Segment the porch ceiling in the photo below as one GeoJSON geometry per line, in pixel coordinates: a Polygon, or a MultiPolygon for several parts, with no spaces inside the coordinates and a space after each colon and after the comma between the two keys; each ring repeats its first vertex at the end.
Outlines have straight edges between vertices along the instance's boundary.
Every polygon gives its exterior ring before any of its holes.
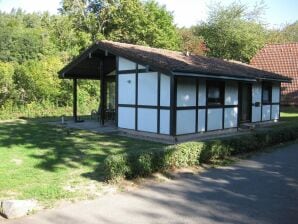
{"type": "Polygon", "coordinates": [[[75,78],[80,79],[85,79],[100,80],[101,74],[100,75],[101,68],[101,64],[103,67],[102,66],[103,75],[104,75],[108,74],[116,69],[116,57],[113,55],[99,49],[93,49],[95,50],[90,49],[90,51],[84,53],[74,60],[75,63],[70,64],[64,68],[62,73],[60,73],[60,78],[71,79],[75,78]]]}

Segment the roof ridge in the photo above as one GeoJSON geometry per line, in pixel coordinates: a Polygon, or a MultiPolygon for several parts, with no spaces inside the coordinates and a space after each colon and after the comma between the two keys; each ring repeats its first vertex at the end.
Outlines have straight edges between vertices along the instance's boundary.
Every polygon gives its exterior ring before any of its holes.
{"type": "MultiPolygon", "coordinates": [[[[105,40],[100,40],[96,41],[96,43],[101,42],[109,43],[114,44],[118,44],[129,45],[133,47],[137,46],[150,49],[154,49],[160,51],[161,51],[161,50],[170,52],[183,54],[183,52],[182,51],[178,51],[172,50],[161,48],[153,47],[144,45],[136,44],[127,43],[115,41],[105,40]]],[[[194,56],[193,54],[192,56],[194,56]]]]}

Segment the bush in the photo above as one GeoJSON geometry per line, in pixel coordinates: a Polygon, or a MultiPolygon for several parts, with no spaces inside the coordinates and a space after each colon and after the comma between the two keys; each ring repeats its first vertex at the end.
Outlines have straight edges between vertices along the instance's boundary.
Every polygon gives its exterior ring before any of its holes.
{"type": "Polygon", "coordinates": [[[168,146],[159,150],[149,151],[140,151],[133,153],[125,153],[117,155],[112,155],[107,157],[104,162],[105,172],[107,180],[117,180],[125,178],[133,178],[141,176],[148,176],[154,172],[166,170],[172,168],[177,168],[193,166],[218,160],[222,160],[230,156],[262,149],[266,147],[298,139],[298,125],[289,125],[281,127],[273,127],[272,129],[265,131],[259,131],[252,134],[239,136],[226,139],[201,142],[188,142],[170,146],[168,146]]]}
{"type": "Polygon", "coordinates": [[[117,180],[121,179],[131,172],[129,171],[131,171],[128,165],[128,161],[127,158],[128,158],[127,154],[123,153],[124,154],[112,155],[109,156],[105,159],[104,164],[104,171],[107,179],[110,180],[117,180]]]}
{"type": "Polygon", "coordinates": [[[170,146],[158,150],[147,152],[149,151],[143,151],[127,154],[125,153],[117,155],[112,155],[107,157],[104,162],[104,167],[106,179],[111,180],[117,180],[125,178],[133,178],[141,176],[147,176],[153,173],[153,172],[160,171],[172,168],[185,167],[197,165],[199,164],[200,155],[204,147],[205,143],[199,142],[189,142],[186,143],[170,146]]]}
{"type": "Polygon", "coordinates": [[[186,143],[179,144],[169,147],[168,146],[167,152],[166,159],[165,157],[166,167],[177,167],[175,168],[184,167],[198,165],[201,154],[205,146],[205,144],[201,142],[188,142],[186,143]]]}

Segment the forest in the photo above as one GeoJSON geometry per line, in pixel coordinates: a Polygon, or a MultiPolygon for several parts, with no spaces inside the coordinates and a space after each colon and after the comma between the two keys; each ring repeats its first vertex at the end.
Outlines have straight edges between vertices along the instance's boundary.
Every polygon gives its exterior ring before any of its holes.
{"type": "MultiPolygon", "coordinates": [[[[266,6],[261,2],[250,8],[245,4],[237,2],[227,5],[217,4],[209,6],[209,13],[206,21],[200,21],[194,26],[187,28],[179,28],[174,22],[173,14],[165,7],[152,0],[62,0],[56,15],[51,15],[47,13],[27,13],[19,9],[13,9],[10,13],[0,12],[0,119],[7,119],[19,117],[58,116],[65,114],[71,115],[72,108],[72,82],[68,80],[62,80],[58,78],[57,72],[83,50],[95,41],[104,39],[186,52],[197,55],[203,55],[226,59],[235,60],[247,63],[265,44],[274,43],[298,42],[298,21],[275,29],[269,27],[263,19],[266,6]]],[[[80,80],[78,94],[79,114],[87,114],[93,109],[98,108],[99,94],[99,81],[92,81],[80,80]]]]}

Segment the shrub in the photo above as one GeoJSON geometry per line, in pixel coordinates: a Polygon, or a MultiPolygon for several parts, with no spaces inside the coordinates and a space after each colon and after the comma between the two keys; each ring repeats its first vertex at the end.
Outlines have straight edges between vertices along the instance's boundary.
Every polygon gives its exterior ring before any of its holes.
{"type": "Polygon", "coordinates": [[[105,159],[104,164],[104,170],[106,178],[106,179],[110,180],[114,180],[116,181],[123,178],[129,174],[131,173],[130,167],[128,165],[128,158],[127,154],[123,153],[124,154],[112,155],[109,156],[105,159]]]}
{"type": "Polygon", "coordinates": [[[168,147],[167,156],[166,154],[165,162],[167,163],[167,167],[184,167],[198,165],[199,163],[200,156],[205,146],[205,144],[201,142],[188,142],[186,143],[178,144],[174,146],[168,147]]]}
{"type": "Polygon", "coordinates": [[[131,172],[132,170],[131,174],[126,174],[126,176],[131,178],[132,177],[142,176],[146,176],[152,173],[157,170],[158,166],[155,160],[156,158],[155,154],[152,150],[151,152],[144,152],[131,154],[130,158],[129,156],[128,167],[129,165],[131,172]]]}
{"type": "Polygon", "coordinates": [[[225,139],[202,142],[188,142],[170,146],[152,151],[139,151],[134,153],[114,155],[109,156],[105,159],[104,163],[106,178],[109,180],[116,180],[124,178],[134,178],[140,176],[147,176],[153,173],[153,172],[166,170],[172,168],[177,168],[193,166],[203,163],[208,163],[217,160],[222,160],[232,155],[254,151],[270,146],[298,139],[298,125],[293,124],[281,127],[273,127],[272,129],[265,131],[258,131],[248,135],[244,135],[225,139]]]}

